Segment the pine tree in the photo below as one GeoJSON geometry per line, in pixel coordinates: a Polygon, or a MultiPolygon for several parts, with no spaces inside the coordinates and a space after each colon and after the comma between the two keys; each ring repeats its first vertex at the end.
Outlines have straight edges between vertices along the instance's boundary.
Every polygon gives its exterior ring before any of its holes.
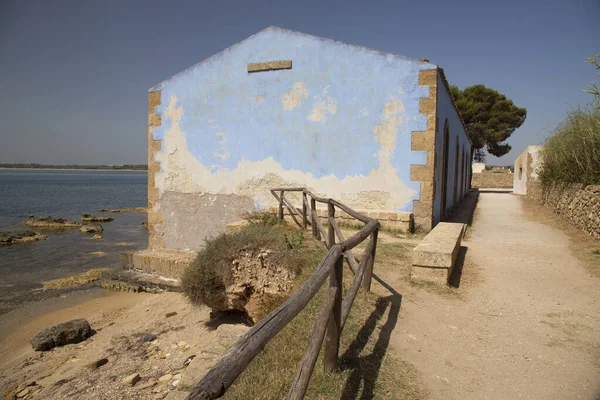
{"type": "Polygon", "coordinates": [[[527,112],[525,108],[520,108],[504,95],[479,83],[461,90],[457,86],[451,85],[450,90],[451,94],[467,128],[473,147],[474,161],[485,161],[486,152],[498,157],[505,155],[511,150],[511,146],[505,142],[517,128],[521,126],[525,120],[527,112]]]}

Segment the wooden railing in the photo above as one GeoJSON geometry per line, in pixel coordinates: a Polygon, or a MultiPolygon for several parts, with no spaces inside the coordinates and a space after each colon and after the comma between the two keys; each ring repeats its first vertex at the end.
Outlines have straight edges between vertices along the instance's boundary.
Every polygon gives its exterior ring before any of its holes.
{"type": "Polygon", "coordinates": [[[189,395],[187,399],[214,399],[222,396],[254,357],[261,352],[266,344],[294,318],[298,315],[315,295],[329,276],[329,289],[313,327],[307,348],[299,365],[295,379],[288,393],[287,399],[302,399],[305,394],[324,340],[325,344],[323,363],[325,372],[333,371],[337,361],[341,334],[360,286],[365,292],[370,290],[379,226],[379,221],[362,215],[333,199],[317,197],[305,188],[278,188],[270,191],[279,202],[278,218],[284,220],[284,209],[288,210],[290,217],[304,230],[310,223],[313,236],[323,241],[328,249],[328,253],[305,283],[282,304],[262,319],[234,344],[200,381],[189,395]],[[365,224],[361,230],[346,240],[335,220],[336,207],[365,224]],[[344,258],[354,275],[351,285],[343,299],[343,266],[344,258]],[[296,192],[302,195],[302,208],[295,208],[285,196],[285,192],[296,192]],[[327,204],[327,230],[319,220],[316,203],[327,204]],[[370,239],[359,262],[352,253],[352,249],[368,238],[370,239]]]}

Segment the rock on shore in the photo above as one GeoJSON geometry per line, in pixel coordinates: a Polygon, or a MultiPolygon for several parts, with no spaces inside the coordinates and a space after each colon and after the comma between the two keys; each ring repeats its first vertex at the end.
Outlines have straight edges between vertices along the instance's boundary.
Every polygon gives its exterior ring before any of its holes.
{"type": "Polygon", "coordinates": [[[148,211],[147,207],[130,207],[130,208],[110,209],[100,209],[99,212],[124,213],[122,212],[134,212],[147,213],[148,211]]]}
{"type": "Polygon", "coordinates": [[[110,222],[114,220],[112,217],[105,217],[95,216],[88,214],[82,214],[81,219],[83,220],[81,221],[96,222],[110,222]]]}
{"type": "Polygon", "coordinates": [[[68,220],[61,218],[55,218],[48,216],[29,216],[28,220],[24,222],[24,224],[31,227],[60,229],[65,228],[76,228],[81,226],[81,224],[77,222],[68,220]]]}
{"type": "Polygon", "coordinates": [[[14,232],[0,232],[0,245],[23,244],[34,242],[39,240],[43,240],[47,239],[47,236],[43,234],[31,231],[16,231],[14,232]]]}
{"type": "Polygon", "coordinates": [[[79,230],[82,232],[87,233],[98,233],[103,232],[103,228],[101,225],[91,224],[84,224],[86,225],[82,225],[79,230]]]}
{"type": "Polygon", "coordinates": [[[49,350],[57,346],[61,346],[69,344],[73,344],[81,342],[92,336],[93,332],[88,321],[84,319],[76,319],[45,329],[33,337],[30,341],[30,343],[35,351],[44,351],[49,350]]]}

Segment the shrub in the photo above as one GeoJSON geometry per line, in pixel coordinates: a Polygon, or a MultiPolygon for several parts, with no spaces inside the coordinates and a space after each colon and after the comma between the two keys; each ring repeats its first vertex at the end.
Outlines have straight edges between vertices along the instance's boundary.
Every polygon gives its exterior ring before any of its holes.
{"type": "Polygon", "coordinates": [[[251,224],[267,225],[272,226],[283,224],[285,224],[281,221],[280,221],[277,215],[267,212],[252,212],[254,213],[249,213],[245,215],[245,219],[251,224]]]}
{"type": "Polygon", "coordinates": [[[576,109],[568,113],[567,117],[546,141],[542,154],[543,164],[538,172],[542,183],[544,186],[560,183],[600,184],[600,109],[593,108],[588,110],[576,109]]]}
{"type": "Polygon", "coordinates": [[[214,304],[225,295],[225,290],[233,281],[232,269],[234,260],[244,252],[253,252],[262,249],[270,249],[269,261],[291,272],[297,277],[309,264],[318,264],[325,253],[324,248],[315,240],[306,240],[301,232],[285,224],[271,224],[271,219],[266,219],[262,222],[254,222],[233,233],[224,233],[214,238],[206,240],[205,246],[198,254],[196,258],[185,271],[182,278],[182,291],[194,305],[214,304]]]}

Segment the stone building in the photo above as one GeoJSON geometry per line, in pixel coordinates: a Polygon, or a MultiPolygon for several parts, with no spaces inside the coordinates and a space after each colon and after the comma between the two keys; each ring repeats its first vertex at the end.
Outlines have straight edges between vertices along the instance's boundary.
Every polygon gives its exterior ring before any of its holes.
{"type": "Polygon", "coordinates": [[[485,171],[486,167],[485,163],[478,162],[474,162],[472,165],[472,173],[480,173],[484,171],[485,171]]]}
{"type": "Polygon", "coordinates": [[[528,182],[530,187],[532,182],[537,181],[538,177],[537,169],[538,169],[542,162],[540,151],[544,146],[528,146],[525,150],[515,161],[513,179],[513,193],[522,195],[526,195],[528,190],[528,182]]]}
{"type": "Polygon", "coordinates": [[[197,250],[203,246],[204,239],[223,232],[227,224],[241,219],[245,213],[277,204],[268,189],[278,187],[306,187],[321,195],[334,198],[358,210],[373,210],[389,216],[395,213],[413,213],[416,226],[428,231],[444,218],[444,214],[463,197],[469,188],[471,145],[460,116],[451,98],[443,70],[427,60],[418,60],[274,27],[269,27],[149,89],[149,188],[149,250],[197,250]]]}

